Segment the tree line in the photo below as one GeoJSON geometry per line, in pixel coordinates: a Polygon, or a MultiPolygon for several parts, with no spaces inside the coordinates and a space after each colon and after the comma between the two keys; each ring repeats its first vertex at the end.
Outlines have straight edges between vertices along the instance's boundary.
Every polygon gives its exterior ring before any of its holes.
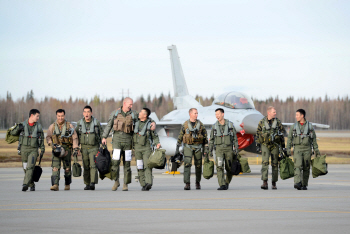
{"type": "MultiPolygon", "coordinates": [[[[75,100],[71,97],[67,100],[61,100],[51,97],[46,97],[40,100],[36,99],[32,90],[23,97],[17,100],[12,99],[11,93],[7,92],[6,97],[0,99],[0,129],[7,129],[15,123],[21,122],[28,118],[29,110],[33,108],[39,109],[41,112],[40,122],[45,129],[56,120],[55,110],[63,108],[66,112],[66,119],[69,121],[77,121],[82,118],[83,106],[90,105],[93,110],[93,115],[102,122],[107,122],[111,112],[117,108],[121,107],[123,98],[117,99],[112,98],[103,100],[97,95],[89,100],[87,99],[76,98],[75,100]]],[[[266,116],[266,110],[268,106],[274,106],[277,111],[277,117],[284,122],[293,123],[295,120],[295,111],[300,108],[306,109],[306,118],[312,122],[326,124],[330,124],[330,129],[339,130],[350,130],[350,101],[348,96],[331,99],[326,96],[324,98],[296,99],[288,97],[285,101],[277,97],[273,98],[272,97],[265,100],[253,99],[255,108],[266,116]]],[[[161,94],[157,96],[150,95],[138,97],[134,102],[133,109],[138,111],[144,107],[148,107],[151,111],[156,113],[159,119],[174,109],[172,96],[161,94]]],[[[208,106],[212,104],[214,97],[203,97],[198,95],[194,98],[204,106],[208,106]]]]}

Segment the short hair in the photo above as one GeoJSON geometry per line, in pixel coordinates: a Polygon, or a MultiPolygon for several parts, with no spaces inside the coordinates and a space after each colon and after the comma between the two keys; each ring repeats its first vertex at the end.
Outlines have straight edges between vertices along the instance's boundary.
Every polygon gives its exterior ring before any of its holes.
{"type": "Polygon", "coordinates": [[[133,101],[130,97],[126,97],[125,99],[124,97],[123,103],[130,101],[133,102],[133,101]]]}
{"type": "Polygon", "coordinates": [[[299,112],[302,116],[303,114],[304,118],[306,117],[306,113],[304,109],[299,109],[295,112],[299,112]]]}
{"type": "Polygon", "coordinates": [[[40,111],[37,109],[31,109],[29,112],[29,117],[32,115],[40,114],[40,111]]]}
{"type": "Polygon", "coordinates": [[[190,108],[189,111],[190,114],[193,110],[195,110],[199,111],[195,108],[190,108]]]}
{"type": "Polygon", "coordinates": [[[267,108],[267,112],[271,112],[272,109],[276,109],[272,106],[270,106],[267,108]]]}
{"type": "Polygon", "coordinates": [[[147,119],[151,113],[150,109],[146,108],[141,109],[144,110],[145,110],[147,114],[147,119]]]}
{"type": "Polygon", "coordinates": [[[224,109],[220,108],[217,108],[215,111],[215,112],[220,111],[222,113],[224,113],[224,109]]]}
{"type": "Polygon", "coordinates": [[[57,110],[56,111],[56,116],[57,114],[58,113],[64,113],[65,116],[65,110],[63,109],[59,109],[57,110]]]}
{"type": "Polygon", "coordinates": [[[91,109],[90,110],[92,113],[92,109],[91,106],[87,105],[83,108],[83,110],[87,109],[91,109]]]}

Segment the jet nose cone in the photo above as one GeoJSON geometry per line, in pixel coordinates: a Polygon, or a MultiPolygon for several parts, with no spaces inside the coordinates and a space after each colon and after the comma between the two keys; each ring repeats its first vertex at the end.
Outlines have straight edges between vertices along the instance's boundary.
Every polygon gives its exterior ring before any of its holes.
{"type": "Polygon", "coordinates": [[[245,117],[244,117],[243,121],[244,127],[245,132],[249,134],[256,134],[257,128],[260,121],[264,116],[260,114],[250,114],[245,117]]]}

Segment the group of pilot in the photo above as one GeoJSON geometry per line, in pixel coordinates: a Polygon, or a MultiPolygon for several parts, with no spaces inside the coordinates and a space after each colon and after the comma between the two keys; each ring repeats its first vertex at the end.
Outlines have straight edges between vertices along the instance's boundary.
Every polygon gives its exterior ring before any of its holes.
{"type": "MultiPolygon", "coordinates": [[[[103,130],[99,121],[92,116],[92,109],[89,105],[83,108],[83,118],[77,122],[75,130],[73,124],[65,120],[65,110],[59,108],[56,112],[56,121],[48,127],[46,139],[48,145],[52,147],[52,173],[50,190],[59,191],[60,171],[62,165],[64,170],[65,185],[64,190],[70,190],[72,178],[71,156],[77,157],[79,150],[82,156],[83,168],[84,190],[95,190],[95,186],[98,182],[98,171],[93,157],[98,153],[100,145],[106,145],[108,136],[112,132],[112,144],[113,148],[111,164],[110,177],[114,182],[111,190],[116,191],[120,185],[119,176],[120,163],[122,160],[124,169],[123,191],[128,191],[128,186],[131,182],[131,169],[130,165],[133,149],[137,164],[138,178],[143,191],[148,191],[152,188],[153,182],[152,169],[148,167],[148,160],[152,152],[152,147],[161,148],[155,122],[149,117],[151,112],[148,108],[144,108],[138,113],[131,109],[134,101],[128,97],[123,100],[123,105],[111,113],[106,126],[103,130]]],[[[217,121],[213,125],[208,142],[207,132],[202,122],[197,119],[199,111],[193,107],[189,111],[189,119],[182,126],[178,137],[175,154],[179,154],[180,147],[183,146],[184,180],[185,185],[184,190],[191,190],[190,180],[192,161],[195,167],[195,189],[201,189],[202,167],[202,158],[208,159],[215,152],[215,161],[219,186],[218,190],[227,190],[232,179],[231,165],[237,158],[239,149],[236,130],[232,122],[224,118],[224,109],[219,108],[214,111],[217,121]]],[[[274,107],[267,108],[267,115],[259,123],[255,140],[261,145],[262,160],[261,179],[263,180],[262,189],[268,189],[268,181],[269,159],[271,155],[272,175],[272,189],[277,189],[276,183],[278,179],[278,159],[283,149],[287,156],[291,156],[291,148],[294,147],[294,188],[301,190],[307,190],[312,153],[316,151],[316,156],[320,155],[316,139],[316,135],[311,123],[305,119],[306,114],[303,109],[297,109],[296,114],[296,121],[289,131],[287,144],[285,148],[284,128],[281,122],[276,116],[276,111],[274,107]]],[[[25,175],[21,191],[35,191],[35,185],[32,179],[35,165],[38,157],[42,158],[45,151],[43,129],[39,122],[40,112],[36,108],[29,111],[29,118],[11,129],[10,134],[14,136],[19,136],[19,151],[21,155],[25,175]]]]}

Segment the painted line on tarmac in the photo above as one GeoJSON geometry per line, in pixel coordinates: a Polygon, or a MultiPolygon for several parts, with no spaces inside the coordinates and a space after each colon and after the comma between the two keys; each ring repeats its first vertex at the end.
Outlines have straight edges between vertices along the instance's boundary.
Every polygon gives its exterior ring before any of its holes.
{"type": "Polygon", "coordinates": [[[201,209],[181,208],[47,208],[43,209],[0,209],[0,211],[248,211],[279,212],[288,212],[311,213],[333,213],[350,214],[350,211],[325,211],[319,210],[321,211],[313,210],[278,210],[256,209],[201,209]]]}
{"type": "Polygon", "coordinates": [[[96,201],[68,202],[46,203],[42,203],[20,204],[12,204],[0,205],[0,207],[13,206],[21,206],[42,205],[52,205],[73,204],[82,204],[103,203],[114,203],[135,202],[149,202],[170,201],[195,201],[216,200],[251,200],[272,199],[327,199],[346,198],[350,198],[350,196],[327,196],[323,197],[267,197],[237,198],[209,198],[179,199],[162,199],[140,200],[129,200],[107,201],[96,201]]]}

